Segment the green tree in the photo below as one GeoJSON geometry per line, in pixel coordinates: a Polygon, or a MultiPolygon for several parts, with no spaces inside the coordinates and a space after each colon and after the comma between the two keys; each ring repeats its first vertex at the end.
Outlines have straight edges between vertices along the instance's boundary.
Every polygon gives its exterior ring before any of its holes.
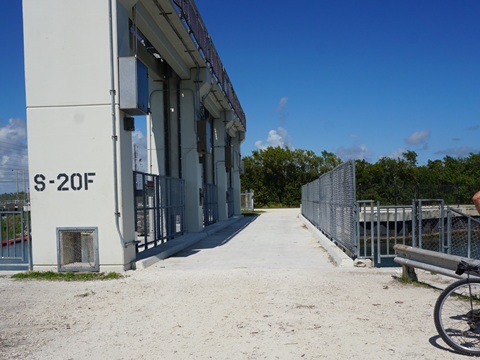
{"type": "Polygon", "coordinates": [[[357,160],[356,165],[357,198],[360,200],[370,200],[379,201],[384,204],[398,204],[402,203],[407,204],[415,197],[416,191],[416,185],[418,181],[419,173],[416,165],[417,159],[417,154],[413,151],[407,151],[403,153],[401,158],[393,159],[388,157],[384,157],[374,164],[369,163],[364,160],[357,160]]]}
{"type": "MultiPolygon", "coordinates": [[[[446,156],[441,160],[429,160],[426,165],[418,166],[416,152],[408,150],[403,153],[401,157],[394,159],[385,157],[372,164],[364,160],[356,160],[356,191],[358,200],[368,200],[379,201],[382,205],[403,204],[411,204],[413,199],[444,199],[446,204],[470,204],[472,195],[480,189],[480,153],[461,158],[446,156]]],[[[342,163],[338,157],[331,153],[323,151],[320,157],[310,150],[294,150],[277,147],[254,151],[251,156],[245,157],[246,173],[242,175],[242,187],[244,191],[251,189],[255,190],[255,201],[258,206],[298,206],[301,200],[301,186],[314,180],[342,163]]]]}
{"type": "Polygon", "coordinates": [[[465,158],[447,156],[442,160],[429,160],[425,166],[417,166],[417,154],[413,151],[406,151],[398,159],[383,158],[373,165],[363,160],[357,160],[356,165],[357,199],[362,200],[372,200],[379,201],[383,204],[410,204],[413,199],[443,199],[446,204],[469,204],[474,193],[480,189],[480,154],[472,154],[465,158]]]}
{"type": "Polygon", "coordinates": [[[6,201],[23,200],[28,198],[28,194],[27,194],[24,192],[21,192],[17,193],[6,193],[0,194],[0,201],[6,201]]]}
{"type": "Polygon", "coordinates": [[[323,151],[321,156],[317,156],[313,151],[298,149],[294,150],[280,147],[269,147],[265,149],[253,151],[251,156],[244,157],[245,173],[241,175],[242,191],[254,190],[255,196],[255,204],[260,207],[269,206],[286,206],[288,207],[299,206],[301,199],[301,186],[314,180],[322,174],[331,170],[335,167],[341,164],[341,160],[335,155],[329,152],[323,151]]]}

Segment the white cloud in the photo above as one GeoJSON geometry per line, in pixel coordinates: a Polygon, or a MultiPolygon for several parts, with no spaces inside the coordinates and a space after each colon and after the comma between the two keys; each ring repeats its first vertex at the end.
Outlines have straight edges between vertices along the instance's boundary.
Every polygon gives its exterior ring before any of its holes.
{"type": "Polygon", "coordinates": [[[144,135],[141,131],[135,130],[132,134],[132,141],[134,161],[136,156],[136,167],[137,171],[147,172],[147,160],[148,162],[147,153],[147,144],[146,139],[144,135]]]}
{"type": "Polygon", "coordinates": [[[366,145],[362,144],[360,145],[355,145],[349,148],[340,147],[336,152],[336,155],[345,161],[350,159],[367,160],[367,159],[370,154],[370,152],[366,145]]]}
{"type": "Polygon", "coordinates": [[[15,192],[18,186],[19,191],[24,191],[23,185],[28,182],[28,169],[26,123],[20,119],[9,119],[7,123],[0,125],[0,194],[15,192]]]}
{"type": "Polygon", "coordinates": [[[423,145],[425,149],[429,146],[427,142],[431,134],[431,130],[421,130],[415,132],[408,136],[405,140],[406,143],[412,145],[423,145]]]}
{"type": "Polygon", "coordinates": [[[145,141],[145,137],[143,133],[141,131],[137,130],[136,130],[132,132],[132,138],[134,143],[145,141]]]}
{"type": "Polygon", "coordinates": [[[403,153],[407,152],[405,151],[407,150],[403,148],[399,148],[395,150],[388,156],[388,157],[395,160],[399,158],[403,158],[403,153]]]}
{"type": "Polygon", "coordinates": [[[269,147],[277,147],[292,148],[290,139],[287,130],[281,127],[276,130],[270,130],[265,143],[263,141],[259,140],[255,142],[255,146],[259,149],[265,149],[269,147]]]}
{"type": "Polygon", "coordinates": [[[478,153],[479,150],[471,147],[465,147],[467,146],[463,147],[449,148],[445,149],[436,151],[434,154],[443,155],[454,157],[467,157],[472,153],[478,153]]]}
{"type": "Polygon", "coordinates": [[[265,149],[266,147],[261,140],[257,140],[256,142],[255,140],[254,146],[258,149],[265,149]]]}
{"type": "Polygon", "coordinates": [[[279,102],[279,104],[277,108],[276,109],[277,112],[279,112],[283,110],[286,106],[288,101],[288,97],[282,97],[279,102]]]}
{"type": "Polygon", "coordinates": [[[25,122],[20,119],[9,119],[8,124],[7,124],[0,128],[0,141],[5,141],[10,143],[23,142],[26,140],[26,129],[25,122]]]}
{"type": "Polygon", "coordinates": [[[279,127],[275,130],[276,129],[269,130],[266,141],[258,140],[254,143],[257,149],[265,149],[269,147],[273,147],[292,148],[291,143],[290,137],[287,131],[284,126],[286,119],[288,115],[286,109],[288,101],[288,97],[284,96],[285,97],[280,98],[277,108],[275,110],[279,118],[279,127]]]}

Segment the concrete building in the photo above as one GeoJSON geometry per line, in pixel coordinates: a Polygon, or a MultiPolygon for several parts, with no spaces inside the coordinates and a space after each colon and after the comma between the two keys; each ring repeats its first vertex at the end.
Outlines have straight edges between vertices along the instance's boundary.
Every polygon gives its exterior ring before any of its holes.
{"type": "Polygon", "coordinates": [[[207,30],[192,0],[23,0],[25,64],[32,222],[33,268],[39,270],[123,271],[131,268],[140,251],[154,247],[185,234],[199,232],[210,225],[240,213],[240,146],[245,137],[246,125],[245,115],[207,30]],[[137,121],[147,122],[148,155],[147,168],[143,173],[133,173],[132,131],[137,121]]]}

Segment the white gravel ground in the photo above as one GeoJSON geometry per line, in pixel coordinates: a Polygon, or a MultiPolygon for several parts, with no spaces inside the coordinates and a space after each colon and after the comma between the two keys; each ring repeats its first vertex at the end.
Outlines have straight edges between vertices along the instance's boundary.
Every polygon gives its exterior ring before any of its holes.
{"type": "Polygon", "coordinates": [[[6,276],[0,277],[0,359],[296,359],[458,359],[466,357],[451,352],[438,336],[433,323],[433,307],[440,290],[454,280],[419,271],[419,280],[433,287],[402,285],[391,276],[400,274],[400,269],[338,268],[329,261],[328,256],[298,219],[299,209],[270,210],[253,220],[247,217],[172,258],[157,263],[147,269],[127,272],[124,279],[110,281],[72,282],[18,281],[6,276]]]}

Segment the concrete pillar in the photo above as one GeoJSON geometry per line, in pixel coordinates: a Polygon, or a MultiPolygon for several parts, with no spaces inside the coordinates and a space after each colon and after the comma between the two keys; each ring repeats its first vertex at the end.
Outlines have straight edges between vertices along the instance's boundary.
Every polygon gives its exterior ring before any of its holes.
{"type": "Polygon", "coordinates": [[[166,151],[165,136],[165,127],[164,104],[164,91],[163,82],[155,82],[152,77],[149,77],[149,87],[150,90],[149,101],[150,112],[147,116],[147,155],[148,159],[147,172],[153,174],[165,175],[165,155],[166,151]]]}
{"type": "Polygon", "coordinates": [[[233,115],[232,111],[222,113],[223,118],[214,119],[214,135],[213,139],[214,145],[214,157],[215,161],[214,168],[216,176],[216,182],[218,193],[218,215],[220,221],[228,219],[228,206],[226,193],[228,189],[227,179],[227,173],[225,165],[225,155],[226,135],[227,137],[225,123],[233,115]]]}
{"type": "Polygon", "coordinates": [[[186,213],[186,232],[200,232],[203,228],[203,218],[202,197],[203,191],[202,166],[199,160],[199,155],[197,151],[197,123],[200,118],[200,104],[201,100],[209,91],[211,87],[211,76],[210,71],[206,68],[191,69],[191,76],[189,80],[181,80],[178,94],[179,98],[180,107],[178,116],[180,117],[181,149],[181,169],[182,177],[185,181],[186,213]]]}
{"type": "Polygon", "coordinates": [[[202,171],[197,150],[197,137],[196,130],[198,114],[198,97],[194,81],[189,80],[181,81],[180,98],[180,107],[181,155],[181,169],[182,177],[185,181],[186,213],[186,217],[185,221],[186,227],[186,232],[198,232],[202,230],[203,226],[203,216],[200,197],[202,186],[202,171]]]}
{"type": "Polygon", "coordinates": [[[170,81],[168,91],[169,89],[170,108],[168,109],[170,117],[169,122],[169,128],[170,136],[164,141],[168,142],[169,149],[170,163],[169,176],[180,178],[181,172],[181,152],[180,148],[181,138],[180,130],[181,126],[179,120],[180,112],[178,107],[182,100],[181,94],[178,90],[179,80],[175,75],[170,81]]]}
{"type": "Polygon", "coordinates": [[[240,143],[239,134],[238,132],[232,140],[233,163],[232,174],[232,182],[234,201],[234,215],[241,215],[241,195],[240,172],[240,159],[241,155],[240,150],[240,143]]]}
{"type": "Polygon", "coordinates": [[[115,77],[112,90],[111,63],[115,58],[113,73],[117,74],[117,44],[128,35],[128,21],[117,30],[117,19],[128,16],[121,7],[117,13],[115,0],[112,8],[113,43],[110,42],[110,12],[108,0],[85,0],[78,2],[59,0],[23,0],[26,88],[32,221],[33,266],[35,270],[56,270],[59,263],[59,231],[73,228],[80,236],[83,228],[96,230],[99,271],[122,271],[128,269],[135,256],[134,246],[123,246],[134,239],[132,156],[131,133],[123,129],[123,114],[118,107],[118,95],[112,100],[111,93],[119,88],[115,77]]]}

